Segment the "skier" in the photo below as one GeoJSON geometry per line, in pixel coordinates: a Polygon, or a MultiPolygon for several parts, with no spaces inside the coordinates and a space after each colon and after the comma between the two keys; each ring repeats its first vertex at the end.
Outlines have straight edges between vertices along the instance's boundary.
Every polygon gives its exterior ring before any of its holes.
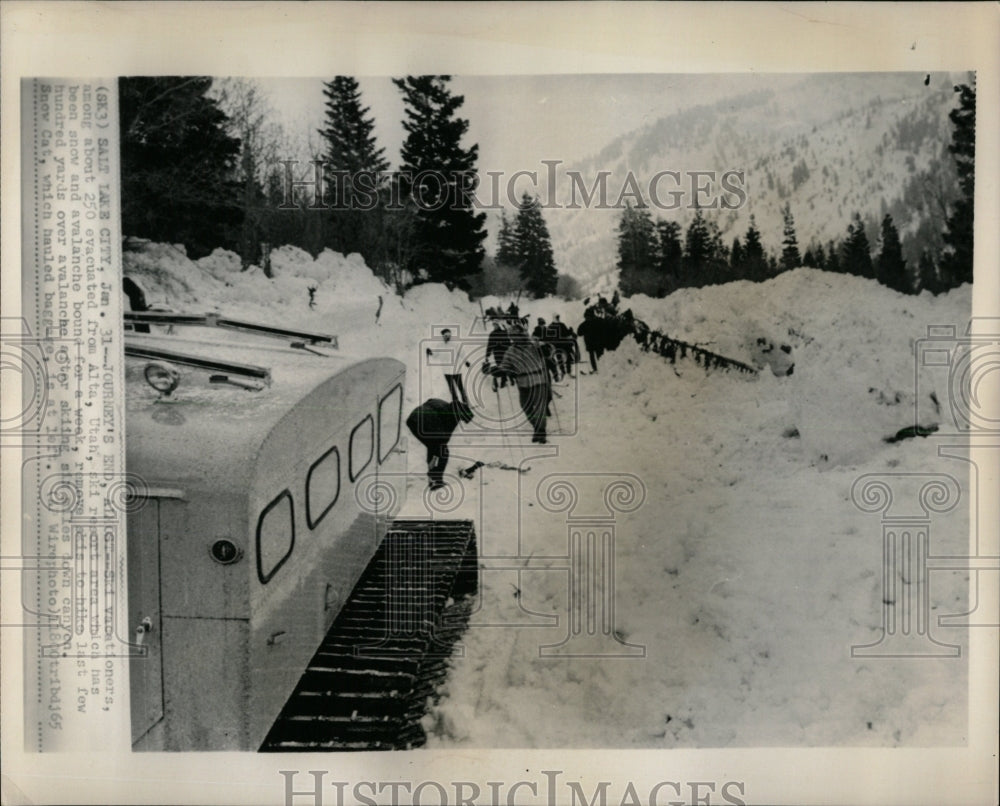
{"type": "Polygon", "coordinates": [[[572,376],[573,352],[573,338],[571,329],[561,322],[559,314],[555,314],[550,329],[552,343],[555,351],[554,357],[558,376],[572,376]]]}
{"type": "Polygon", "coordinates": [[[413,435],[427,450],[429,490],[436,490],[446,486],[443,477],[449,458],[448,444],[453,433],[459,422],[467,423],[474,417],[470,407],[456,399],[450,403],[438,398],[431,398],[414,408],[407,418],[406,424],[413,435]]]}
{"type": "Polygon", "coordinates": [[[521,407],[533,428],[533,442],[543,444],[547,443],[546,430],[546,421],[548,405],[551,399],[551,388],[548,371],[540,346],[530,339],[521,324],[516,324],[511,329],[511,344],[495,373],[508,376],[514,379],[518,388],[521,407]]]}
{"type": "Polygon", "coordinates": [[[560,376],[556,356],[555,344],[552,337],[553,334],[543,317],[538,317],[536,326],[532,332],[532,337],[541,349],[544,360],[553,382],[559,382],[560,376]]]}
{"type": "MultiPolygon", "coordinates": [[[[491,359],[493,368],[500,365],[510,344],[510,337],[499,320],[494,320],[494,327],[487,340],[486,357],[483,368],[484,372],[490,373],[491,359]]],[[[508,384],[506,376],[498,376],[494,373],[492,383],[494,392],[508,384]]]]}
{"type": "Polygon", "coordinates": [[[316,305],[315,299],[315,295],[317,290],[317,286],[313,285],[307,287],[308,297],[308,304],[310,309],[315,309],[316,305]]]}
{"type": "Polygon", "coordinates": [[[585,348],[588,352],[593,373],[597,373],[597,362],[603,353],[604,334],[601,320],[597,316],[593,308],[589,308],[585,311],[584,320],[577,328],[577,334],[583,338],[585,348]]]}
{"type": "MultiPolygon", "coordinates": [[[[462,346],[451,343],[452,331],[448,328],[443,328],[440,333],[441,337],[439,341],[430,342],[425,348],[427,368],[438,367],[444,368],[443,376],[446,383],[449,396],[469,406],[469,401],[460,372],[456,372],[456,368],[460,368],[462,362],[458,354],[462,346]]],[[[432,393],[438,390],[438,386],[432,374],[426,381],[426,391],[432,393]]],[[[467,368],[471,365],[466,359],[464,363],[467,368]]]]}

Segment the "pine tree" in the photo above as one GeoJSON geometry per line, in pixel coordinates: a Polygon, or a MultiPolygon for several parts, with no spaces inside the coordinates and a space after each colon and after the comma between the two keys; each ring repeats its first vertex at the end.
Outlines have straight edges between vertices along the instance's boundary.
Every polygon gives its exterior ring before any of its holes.
{"type": "Polygon", "coordinates": [[[693,287],[699,287],[710,283],[711,263],[713,252],[712,235],[700,207],[688,227],[685,237],[685,246],[683,264],[685,285],[693,287]]]}
{"type": "MultiPolygon", "coordinates": [[[[325,166],[330,172],[341,171],[353,175],[361,171],[386,171],[390,165],[384,156],[384,149],[377,147],[374,133],[374,119],[369,117],[370,107],[362,107],[359,85],[356,79],[350,76],[338,76],[324,84],[324,95],[326,99],[325,128],[319,131],[326,144],[325,166]]],[[[344,203],[348,201],[345,196],[334,200],[344,203]]]]}
{"type": "Polygon", "coordinates": [[[171,243],[183,243],[192,257],[205,256],[218,247],[238,249],[243,219],[240,188],[236,179],[241,141],[227,133],[229,121],[216,100],[208,96],[213,80],[207,77],[127,77],[119,79],[119,108],[121,140],[121,167],[122,227],[125,234],[171,243]]]}
{"type": "Polygon", "coordinates": [[[656,229],[648,209],[635,207],[628,203],[623,211],[618,230],[618,253],[619,287],[623,295],[630,296],[640,293],[659,295],[658,249],[656,229]]]}
{"type": "Polygon", "coordinates": [[[920,291],[926,290],[935,295],[941,293],[944,289],[938,275],[938,270],[931,253],[929,249],[924,249],[921,253],[918,266],[918,282],[920,291]]]}
{"type": "Polygon", "coordinates": [[[415,202],[417,210],[412,253],[408,257],[408,267],[417,281],[443,282],[450,287],[468,288],[470,275],[479,271],[484,252],[482,242],[486,236],[484,225],[486,214],[473,211],[478,144],[465,149],[460,144],[468,129],[468,121],[457,116],[457,111],[464,102],[464,97],[452,94],[449,88],[450,76],[424,75],[392,80],[403,95],[406,118],[402,125],[407,134],[401,150],[401,190],[415,202]]]}
{"type": "Polygon", "coordinates": [[[738,236],[734,238],[730,253],[730,270],[734,279],[738,279],[742,277],[744,267],[745,255],[743,247],[738,236]]]}
{"type": "Polygon", "coordinates": [[[382,250],[384,238],[382,234],[383,205],[378,193],[379,175],[389,167],[382,148],[378,148],[374,134],[374,120],[368,116],[370,109],[362,106],[358,81],[350,76],[337,76],[324,84],[325,108],[325,127],[319,131],[325,145],[324,166],[327,197],[324,201],[333,208],[327,243],[331,248],[344,254],[359,252],[371,266],[384,257],[382,250]]]}
{"type": "Polygon", "coordinates": [[[707,221],[707,227],[709,234],[710,253],[709,262],[709,269],[706,282],[719,284],[728,282],[733,279],[730,269],[730,253],[723,241],[720,229],[715,221],[707,221]]]}
{"type": "Polygon", "coordinates": [[[832,272],[841,272],[844,270],[839,258],[839,255],[842,248],[835,241],[831,239],[828,244],[825,270],[832,272]]]}
{"type": "Polygon", "coordinates": [[[825,253],[822,244],[817,244],[814,249],[814,267],[818,269],[827,269],[827,262],[825,253]]]}
{"type": "Polygon", "coordinates": [[[942,280],[949,287],[973,281],[974,176],[975,142],[976,92],[974,86],[962,85],[954,88],[960,95],[958,107],[950,112],[949,117],[953,125],[952,142],[948,148],[954,157],[961,194],[947,223],[947,229],[943,236],[947,249],[942,256],[941,267],[942,280]]]}
{"type": "Polygon", "coordinates": [[[786,204],[782,212],[783,222],[783,246],[781,266],[783,270],[790,270],[801,266],[802,262],[798,248],[794,226],[794,222],[790,208],[790,204],[786,204]]]}
{"type": "Polygon", "coordinates": [[[682,230],[680,224],[674,221],[656,221],[657,238],[656,261],[656,272],[657,278],[653,296],[661,297],[671,293],[679,287],[683,269],[683,246],[681,242],[681,236],[682,230]]]}
{"type": "Polygon", "coordinates": [[[744,253],[743,276],[747,279],[755,281],[761,281],[769,277],[768,262],[761,240],[759,231],[756,226],[755,217],[751,215],[749,224],[744,241],[744,253]]]}
{"type": "Polygon", "coordinates": [[[507,216],[505,210],[501,210],[501,222],[498,237],[498,246],[495,258],[496,262],[502,264],[509,266],[515,266],[517,262],[516,239],[515,239],[513,227],[510,220],[507,216]]]}
{"type": "Polygon", "coordinates": [[[516,247],[516,257],[523,286],[532,297],[539,298],[555,294],[558,280],[558,274],[555,267],[549,234],[541,212],[540,202],[525,192],[519,205],[516,218],[514,235],[516,247]]]}
{"type": "Polygon", "coordinates": [[[871,257],[870,245],[859,213],[854,213],[853,221],[848,228],[848,235],[843,245],[841,257],[842,270],[848,273],[868,278],[875,278],[874,269],[871,257]]]}
{"type": "Polygon", "coordinates": [[[876,261],[877,267],[877,279],[883,284],[900,292],[909,293],[913,290],[911,281],[907,271],[898,232],[893,222],[891,215],[886,214],[881,224],[881,249],[876,261]]]}

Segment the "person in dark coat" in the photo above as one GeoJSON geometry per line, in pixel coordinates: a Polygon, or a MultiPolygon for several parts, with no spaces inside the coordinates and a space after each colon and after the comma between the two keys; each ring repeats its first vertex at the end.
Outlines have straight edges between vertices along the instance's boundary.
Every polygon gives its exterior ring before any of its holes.
{"type": "Polygon", "coordinates": [[[546,421],[548,406],[551,399],[551,387],[548,369],[541,347],[529,337],[522,326],[516,324],[511,330],[511,344],[496,372],[514,378],[518,389],[521,407],[533,429],[533,442],[543,444],[547,442],[546,421]]]}
{"type": "Polygon", "coordinates": [[[427,450],[429,489],[436,490],[446,486],[443,477],[449,457],[448,444],[458,424],[471,421],[473,417],[472,409],[462,402],[456,401],[450,403],[438,398],[430,398],[412,410],[406,421],[407,426],[416,439],[424,445],[427,450]]]}
{"type": "Polygon", "coordinates": [[[577,329],[578,335],[583,338],[585,348],[588,352],[593,373],[597,373],[597,362],[603,353],[604,336],[602,322],[591,307],[585,311],[584,320],[577,329]]]}
{"type": "Polygon", "coordinates": [[[581,362],[581,357],[577,334],[571,327],[567,327],[568,336],[567,337],[567,372],[570,377],[575,377],[573,371],[573,367],[581,362]]]}
{"type": "MultiPolygon", "coordinates": [[[[494,321],[494,327],[488,337],[486,351],[486,359],[484,370],[490,373],[491,361],[493,368],[500,365],[510,344],[510,337],[499,321],[494,321]]],[[[501,388],[507,384],[506,376],[493,375],[493,391],[498,391],[498,380],[501,388]]]]}
{"type": "Polygon", "coordinates": [[[558,382],[561,377],[556,355],[557,347],[554,337],[554,331],[551,325],[547,325],[543,317],[538,317],[537,324],[532,333],[532,337],[541,350],[553,382],[558,382]]]}
{"type": "Polygon", "coordinates": [[[560,315],[555,313],[549,329],[551,335],[550,339],[555,349],[555,360],[559,378],[567,375],[572,376],[572,368],[575,358],[575,336],[570,328],[561,322],[560,315]]]}

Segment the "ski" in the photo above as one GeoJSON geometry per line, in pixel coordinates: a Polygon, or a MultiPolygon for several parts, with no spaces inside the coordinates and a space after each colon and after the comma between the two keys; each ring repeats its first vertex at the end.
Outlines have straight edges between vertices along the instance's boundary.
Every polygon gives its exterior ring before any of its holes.
{"type": "Polygon", "coordinates": [[[486,463],[481,461],[477,461],[472,465],[458,471],[458,475],[462,478],[467,479],[472,479],[477,469],[484,467],[491,469],[495,469],[513,471],[524,474],[531,470],[531,466],[517,467],[498,461],[486,463]]]}

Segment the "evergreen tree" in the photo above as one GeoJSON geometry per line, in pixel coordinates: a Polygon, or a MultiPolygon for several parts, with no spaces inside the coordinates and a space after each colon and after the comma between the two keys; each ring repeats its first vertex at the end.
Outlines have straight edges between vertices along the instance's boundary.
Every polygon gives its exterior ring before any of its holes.
{"type": "Polygon", "coordinates": [[[817,244],[814,249],[814,267],[818,269],[827,269],[827,262],[825,253],[822,244],[817,244]]]}
{"type": "Polygon", "coordinates": [[[473,209],[478,144],[464,149],[460,143],[468,128],[468,121],[457,116],[457,111],[464,102],[464,97],[452,94],[449,88],[450,76],[424,75],[392,80],[403,95],[406,118],[402,125],[407,134],[401,150],[401,190],[415,202],[417,212],[411,254],[407,256],[408,266],[416,281],[442,282],[451,287],[468,288],[470,275],[479,271],[484,252],[483,248],[485,213],[475,213],[473,209]]]}
{"type": "Polygon", "coordinates": [[[712,235],[700,207],[689,225],[685,237],[685,247],[683,260],[684,276],[684,285],[695,287],[706,285],[710,282],[711,262],[713,255],[712,235]]]}
{"type": "Polygon", "coordinates": [[[802,265],[806,267],[816,267],[816,259],[811,247],[806,249],[806,251],[802,257],[802,265]]]}
{"type": "Polygon", "coordinates": [[[730,253],[730,270],[733,277],[738,279],[743,277],[744,264],[745,260],[745,256],[743,247],[738,236],[734,238],[730,253]]]}
{"type": "Polygon", "coordinates": [[[843,245],[841,257],[842,270],[848,273],[868,278],[874,278],[874,269],[871,257],[870,245],[859,213],[854,213],[853,221],[848,228],[848,235],[843,245]]]}
{"type": "Polygon", "coordinates": [[[959,181],[960,195],[948,220],[944,238],[947,248],[941,259],[942,280],[950,287],[973,281],[974,182],[976,92],[974,86],[962,85],[954,88],[960,95],[958,107],[950,112],[949,117],[953,125],[952,144],[948,147],[954,158],[959,181]]]}
{"type": "Polygon", "coordinates": [[[731,281],[733,277],[730,269],[730,253],[723,241],[721,231],[715,221],[708,221],[707,226],[710,238],[710,247],[709,270],[706,282],[721,284],[731,281]]]}
{"type": "Polygon", "coordinates": [[[828,244],[826,256],[826,270],[832,272],[842,272],[843,270],[839,257],[840,249],[834,240],[831,239],[828,244]]]}
{"type": "Polygon", "coordinates": [[[898,291],[909,294],[913,289],[902,252],[902,248],[898,232],[893,222],[891,215],[886,214],[881,224],[881,250],[877,258],[877,279],[883,284],[898,291]]]}
{"type": "Polygon", "coordinates": [[[498,246],[495,258],[498,263],[514,267],[517,263],[516,241],[513,228],[510,220],[507,216],[505,210],[501,210],[501,220],[500,229],[498,235],[498,246]]]}
{"type": "Polygon", "coordinates": [[[515,225],[516,258],[523,286],[532,297],[539,298],[555,294],[558,280],[558,274],[555,267],[549,234],[541,212],[540,202],[525,192],[518,209],[515,225]]]}
{"type": "Polygon", "coordinates": [[[787,202],[782,212],[783,222],[783,246],[781,266],[783,270],[788,270],[800,267],[802,263],[798,247],[794,226],[794,222],[790,208],[790,204],[787,202]]]}
{"type": "Polygon", "coordinates": [[[641,293],[657,296],[662,295],[658,263],[657,232],[648,209],[635,207],[628,203],[622,212],[622,217],[619,224],[618,251],[619,287],[623,295],[630,296],[641,293]]]}
{"type": "Polygon", "coordinates": [[[755,217],[751,215],[749,224],[744,241],[744,253],[743,276],[747,279],[754,281],[761,281],[769,277],[767,258],[761,240],[759,231],[756,226],[755,217]]]}
{"type": "Polygon", "coordinates": [[[938,270],[931,253],[929,249],[924,249],[921,253],[918,266],[918,278],[919,290],[926,290],[935,295],[941,293],[944,289],[938,275],[938,270]]]}
{"type": "Polygon", "coordinates": [[[683,266],[683,246],[681,240],[682,230],[680,224],[674,221],[656,221],[657,239],[656,261],[657,275],[657,283],[654,296],[665,296],[678,288],[682,276],[683,266]]]}
{"type": "Polygon", "coordinates": [[[121,142],[122,229],[126,234],[169,243],[183,243],[191,257],[203,257],[218,247],[238,249],[242,223],[241,196],[237,175],[241,141],[227,133],[228,119],[215,100],[208,96],[213,80],[207,77],[126,77],[119,79],[119,107],[121,142]]]}
{"type": "Polygon", "coordinates": [[[371,267],[383,259],[383,200],[379,196],[379,174],[386,171],[390,165],[384,157],[384,149],[377,147],[374,133],[374,120],[368,116],[370,109],[362,106],[358,81],[351,76],[337,76],[324,84],[325,108],[325,127],[318,132],[325,144],[324,163],[326,195],[324,202],[333,208],[327,242],[330,247],[344,254],[359,252],[371,267]]]}

